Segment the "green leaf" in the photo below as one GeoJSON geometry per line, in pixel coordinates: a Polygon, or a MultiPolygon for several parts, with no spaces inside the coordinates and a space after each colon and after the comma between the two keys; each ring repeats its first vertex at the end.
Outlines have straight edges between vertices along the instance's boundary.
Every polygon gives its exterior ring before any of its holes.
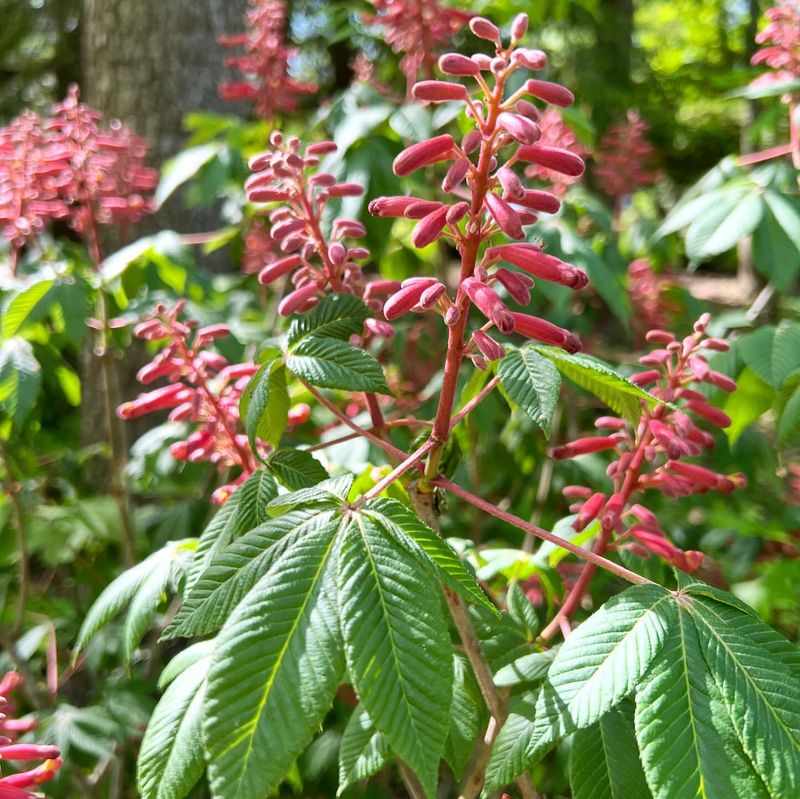
{"type": "Polygon", "coordinates": [[[764,194],[766,206],[761,222],[755,230],[753,236],[753,259],[756,270],[781,291],[787,291],[800,269],[800,216],[791,204],[784,204],[783,198],[768,190],[764,194]],[[777,207],[779,218],[773,210],[773,204],[777,207]]]}
{"type": "Polygon", "coordinates": [[[370,311],[362,301],[353,295],[340,292],[330,294],[308,313],[293,317],[288,332],[288,346],[293,348],[304,339],[312,335],[318,338],[331,338],[346,341],[352,336],[361,334],[363,330],[363,322],[370,315],[370,311]]]}
{"type": "Polygon", "coordinates": [[[686,252],[691,259],[701,261],[727,251],[734,247],[740,239],[752,232],[761,220],[764,208],[760,187],[735,183],[721,191],[718,201],[708,208],[690,224],[686,234],[686,252]]]}
{"type": "Polygon", "coordinates": [[[649,393],[615,372],[612,368],[598,359],[582,354],[570,354],[556,348],[536,345],[534,349],[542,355],[554,362],[559,371],[577,385],[591,393],[613,410],[635,424],[641,415],[643,402],[651,406],[659,401],[649,393]]]}
{"type": "Polygon", "coordinates": [[[549,437],[553,415],[557,406],[560,392],[560,375],[553,362],[536,351],[534,346],[525,346],[520,349],[509,351],[498,367],[498,374],[509,397],[529,416],[540,426],[549,437]]]}
{"type": "Polygon", "coordinates": [[[36,282],[11,296],[4,305],[0,322],[0,336],[6,340],[14,336],[28,323],[39,320],[47,311],[49,307],[56,298],[56,292],[50,292],[55,284],[55,279],[44,279],[36,282]]]}
{"type": "Polygon", "coordinates": [[[478,685],[465,656],[454,654],[453,659],[454,672],[452,704],[450,714],[450,730],[446,745],[444,756],[456,776],[460,777],[470,758],[482,721],[481,710],[484,706],[478,685]]]}
{"type": "Polygon", "coordinates": [[[274,792],[298,756],[309,743],[331,704],[345,666],[336,608],[335,561],[337,526],[321,525],[287,549],[238,606],[219,634],[209,674],[204,721],[204,738],[209,757],[209,778],[213,795],[222,799],[262,799],[274,792]]]}
{"type": "Polygon", "coordinates": [[[749,85],[726,94],[725,96],[733,98],[738,97],[742,97],[748,99],[760,99],[779,96],[796,92],[800,89],[800,79],[793,79],[759,84],[757,85],[749,85]]]}
{"type": "Polygon", "coordinates": [[[774,390],[749,368],[744,368],[737,378],[737,390],[727,397],[723,406],[723,411],[732,419],[729,427],[725,429],[725,433],[732,446],[744,431],[764,413],[772,407],[775,396],[774,390]]]}
{"type": "Polygon", "coordinates": [[[538,633],[540,627],[540,623],[534,607],[523,590],[519,586],[518,582],[514,581],[508,587],[506,599],[506,605],[510,616],[519,624],[526,629],[529,640],[533,640],[538,633]]]}
{"type": "Polygon", "coordinates": [[[779,415],[778,434],[778,446],[784,446],[800,425],[800,379],[786,381],[787,382],[778,394],[777,402],[779,415]]]}
{"type": "Polygon", "coordinates": [[[661,586],[650,584],[635,586],[612,598],[570,635],[557,654],[537,701],[536,722],[527,754],[531,761],[539,756],[565,735],[595,723],[612,707],[634,689],[658,655],[675,620],[675,605],[670,592],[661,586]]]}
{"type": "Polygon", "coordinates": [[[281,483],[291,490],[297,490],[314,486],[328,477],[328,473],[320,463],[308,451],[295,449],[279,449],[270,455],[267,461],[268,467],[281,483]]]}
{"type": "Polygon", "coordinates": [[[339,777],[338,796],[355,783],[368,778],[381,770],[391,757],[391,751],[384,735],[376,729],[366,710],[360,704],[354,709],[343,732],[339,752],[339,777]]]}
{"type": "Polygon", "coordinates": [[[381,367],[374,357],[364,350],[345,342],[334,339],[311,336],[302,340],[287,357],[286,365],[290,371],[317,387],[339,389],[354,391],[377,391],[383,393],[389,393],[381,367]]]}
{"type": "Polygon", "coordinates": [[[142,799],[184,799],[203,774],[205,764],[201,728],[206,676],[211,657],[206,656],[183,671],[180,678],[171,683],[151,715],[139,752],[137,775],[137,783],[142,799]]]}
{"type": "Polygon", "coordinates": [[[389,541],[384,531],[365,515],[357,515],[347,531],[340,552],[339,599],[348,670],[359,698],[377,727],[386,737],[392,750],[414,770],[429,795],[434,795],[439,764],[447,739],[452,692],[453,666],[448,629],[442,611],[441,600],[415,562],[389,541]]]}
{"type": "Polygon", "coordinates": [[[214,557],[187,594],[181,607],[161,638],[190,637],[208,634],[222,625],[239,603],[285,551],[304,535],[317,532],[319,528],[337,524],[332,512],[321,513],[307,509],[295,511],[260,525],[234,541],[214,557]]]}
{"type": "Polygon", "coordinates": [[[691,614],[696,626],[701,650],[732,721],[742,747],[772,796],[788,799],[800,795],[800,682],[790,669],[752,639],[750,632],[761,625],[760,621],[728,605],[701,598],[691,605],[691,614]]]}
{"type": "Polygon", "coordinates": [[[167,557],[163,557],[154,563],[148,575],[138,588],[131,601],[123,628],[122,642],[123,648],[123,659],[126,663],[130,662],[135,650],[151,625],[159,606],[165,597],[165,591],[170,581],[173,564],[167,557]]]}
{"type": "Polygon", "coordinates": [[[762,379],[776,390],[780,388],[788,377],[800,369],[800,324],[784,321],[778,327],[766,326],[740,337],[737,343],[739,351],[746,365],[762,379]]]}
{"type": "Polygon", "coordinates": [[[221,149],[218,143],[200,145],[186,149],[167,161],[163,166],[161,179],[156,189],[154,197],[157,207],[161,207],[168,197],[172,195],[174,191],[197,174],[201,168],[219,154],[221,149]]]}
{"type": "Polygon", "coordinates": [[[290,403],[286,381],[286,370],[282,361],[277,359],[263,365],[251,379],[242,395],[240,402],[240,416],[243,420],[252,451],[258,455],[256,440],[261,439],[276,448],[288,424],[288,414],[290,403]]]}
{"type": "Polygon", "coordinates": [[[527,747],[533,733],[536,708],[536,695],[529,691],[520,696],[513,698],[510,704],[509,715],[496,739],[486,771],[485,788],[487,792],[511,783],[527,769],[527,747]]]}
{"type": "Polygon", "coordinates": [[[267,509],[270,516],[279,516],[290,510],[306,507],[315,507],[319,509],[341,507],[347,503],[349,491],[354,479],[354,475],[346,474],[326,480],[310,488],[300,489],[290,493],[279,496],[270,502],[267,509]]]}
{"type": "Polygon", "coordinates": [[[438,533],[423,523],[418,516],[397,500],[385,498],[376,498],[364,504],[363,513],[375,523],[378,527],[431,572],[433,576],[471,602],[482,605],[496,613],[497,609],[478,585],[477,581],[447,542],[440,537],[438,533]]]}
{"type": "Polygon", "coordinates": [[[20,428],[35,404],[38,396],[42,378],[40,365],[34,355],[32,346],[29,342],[19,337],[14,337],[0,343],[0,418],[4,416],[11,420],[12,425],[20,428]]]}
{"type": "Polygon", "coordinates": [[[166,230],[151,236],[143,237],[120,249],[110,255],[100,264],[99,273],[101,279],[106,285],[123,276],[129,267],[141,258],[149,253],[161,255],[174,256],[181,253],[185,247],[182,237],[177,232],[166,230]]]}
{"type": "Polygon", "coordinates": [[[597,723],[575,733],[570,759],[570,785],[573,799],[652,799],[645,779],[634,731],[632,702],[624,701],[603,716],[597,723]]]}
{"type": "Polygon", "coordinates": [[[179,676],[191,666],[212,654],[215,642],[212,638],[191,645],[176,654],[163,669],[158,679],[158,688],[162,691],[179,676]]]}
{"type": "Polygon", "coordinates": [[[494,677],[494,682],[500,687],[508,687],[523,684],[537,683],[542,681],[546,676],[559,650],[555,648],[539,652],[533,652],[523,655],[511,663],[498,670],[494,677]]]}
{"type": "Polygon", "coordinates": [[[270,473],[265,469],[258,469],[241,484],[234,494],[237,498],[235,518],[232,528],[232,538],[235,539],[269,519],[267,508],[270,502],[278,496],[278,485],[270,473]]]}
{"type": "Polygon", "coordinates": [[[646,677],[637,688],[635,722],[637,739],[647,781],[655,799],[729,799],[740,796],[757,799],[765,795],[742,752],[716,686],[707,671],[696,629],[690,616],[679,608],[675,626],[646,677]]]}
{"type": "Polygon", "coordinates": [[[683,199],[672,209],[656,232],[654,237],[658,239],[676,232],[688,226],[699,218],[704,217],[713,208],[719,204],[720,200],[724,197],[727,190],[717,188],[690,199],[683,199]]]}

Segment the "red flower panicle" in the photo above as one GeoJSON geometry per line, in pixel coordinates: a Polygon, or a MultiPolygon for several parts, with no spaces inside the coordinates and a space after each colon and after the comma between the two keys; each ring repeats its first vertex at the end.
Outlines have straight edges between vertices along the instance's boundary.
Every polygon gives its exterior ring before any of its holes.
{"type": "Polygon", "coordinates": [[[584,530],[595,518],[601,521],[602,550],[615,534],[623,546],[658,555],[685,572],[695,571],[702,561],[702,553],[681,550],[669,541],[655,514],[640,503],[640,496],[649,489],[657,489],[669,497],[686,496],[714,491],[728,493],[745,484],[742,474],[723,475],[684,459],[698,457],[714,446],[714,438],[696,423],[709,422],[716,427],[727,427],[731,421],[723,412],[710,405],[704,395],[691,387],[696,384],[712,385],[728,392],[736,390],[735,382],[709,367],[705,352],[727,349],[727,342],[707,337],[708,314],[695,323],[693,334],[679,341],[669,331],[654,329],[648,333],[647,340],[659,347],[639,359],[646,370],[632,377],[633,382],[646,387],[655,397],[672,405],[644,406],[641,418],[635,430],[622,418],[607,416],[596,419],[595,426],[604,434],[580,439],[552,449],[552,458],[561,459],[612,449],[617,455],[606,471],[614,483],[610,494],[596,493],[578,486],[569,486],[564,491],[565,496],[576,502],[570,507],[577,515],[574,526],[576,530],[584,530]]]}
{"type": "Polygon", "coordinates": [[[157,171],[144,165],[149,145],[116,119],[104,124],[101,113],[80,102],[78,87],[73,85],[64,101],[54,106],[52,116],[43,120],[27,111],[0,131],[0,225],[5,236],[11,242],[13,265],[21,248],[44,229],[51,220],[64,218],[89,244],[93,258],[98,259],[96,225],[117,224],[123,227],[136,222],[155,209],[151,195],[158,179],[157,171]]]}
{"type": "Polygon", "coordinates": [[[657,173],[648,169],[647,165],[655,149],[647,140],[646,135],[649,128],[636,111],[628,111],[626,121],[611,126],[602,137],[595,156],[596,165],[595,174],[599,188],[609,197],[619,199],[633,194],[636,190],[654,184],[658,177],[657,173]]]}
{"type": "Polygon", "coordinates": [[[666,277],[655,272],[649,261],[640,259],[630,263],[628,270],[628,291],[632,305],[636,310],[632,320],[638,338],[643,339],[647,331],[654,328],[664,328],[669,329],[674,321],[681,314],[681,304],[670,295],[678,286],[666,277]]]}
{"type": "Polygon", "coordinates": [[[444,6],[435,0],[371,0],[376,13],[361,15],[365,24],[381,26],[385,29],[385,39],[395,52],[404,54],[399,66],[406,77],[408,88],[420,77],[433,77],[438,51],[450,43],[455,34],[464,28],[472,14],[444,6]]]}
{"type": "Polygon", "coordinates": [[[470,302],[489,320],[483,329],[471,338],[462,352],[480,367],[503,356],[504,348],[486,333],[492,325],[505,336],[513,332],[575,352],[581,344],[572,333],[535,317],[511,311],[495,286],[500,285],[515,304],[528,305],[534,279],[556,282],[576,290],[588,283],[585,273],[542,251],[540,244],[525,243],[526,228],[537,221],[538,214],[558,212],[561,200],[549,191],[526,189],[515,166],[525,162],[575,178],[585,170],[579,155],[551,144],[543,145],[542,114],[532,100],[568,105],[574,100],[568,89],[551,82],[529,79],[515,92],[506,92],[506,82],[517,70],[539,70],[548,64],[543,52],[518,46],[528,27],[526,14],[514,19],[509,46],[503,46],[498,29],[489,21],[475,16],[469,23],[474,34],[495,44],[495,55],[447,53],[439,58],[439,69],[449,80],[424,80],[412,86],[413,97],[428,102],[463,101],[475,128],[459,142],[446,133],[412,145],[399,154],[393,164],[394,173],[402,177],[435,163],[447,166],[441,189],[452,198],[447,203],[408,196],[379,197],[368,206],[373,215],[417,220],[411,241],[420,248],[443,238],[453,243],[462,256],[462,278],[454,300],[435,278],[413,278],[403,283],[386,301],[383,312],[390,321],[405,313],[436,310],[450,327],[463,330],[470,302]],[[516,242],[482,248],[498,234],[516,242]]]}
{"type": "MultiPolygon", "coordinates": [[[[792,81],[800,78],[800,2],[796,0],[783,0],[776,6],[766,11],[766,16],[769,21],[767,25],[756,37],[756,43],[765,46],[754,54],[750,62],[755,65],[764,64],[772,69],[753,81],[751,85],[755,86],[792,81]]],[[[788,94],[784,99],[788,103],[793,94],[788,94]]]]}
{"type": "Polygon", "coordinates": [[[221,470],[238,469],[237,480],[218,489],[213,496],[215,502],[222,503],[257,467],[256,459],[251,451],[239,417],[239,404],[244,390],[258,366],[252,363],[230,364],[223,356],[208,347],[216,340],[231,335],[227,325],[221,324],[199,327],[192,321],[182,322],[179,318],[185,302],[180,301],[171,310],[158,305],[154,316],[139,323],[134,330],[134,336],[144,340],[166,340],[165,345],[149,364],[145,365],[136,376],[145,387],[158,380],[166,379],[167,385],[147,392],[119,407],[116,412],[121,419],[130,419],[160,410],[170,410],[169,420],[186,422],[194,428],[187,438],[171,445],[170,452],[178,461],[205,461],[213,463],[221,470]]]}
{"type": "Polygon", "coordinates": [[[34,719],[15,719],[15,705],[9,695],[22,684],[22,678],[15,672],[7,672],[0,681],[0,799],[33,799],[40,794],[31,792],[35,787],[54,778],[63,763],[58,746],[16,743],[16,737],[37,727],[34,719]],[[2,776],[2,767],[4,761],[29,763],[33,761],[43,761],[40,765],[15,773],[2,776]]]}
{"type": "MultiPolygon", "coordinates": [[[[543,113],[539,122],[542,135],[539,141],[541,146],[553,147],[568,151],[583,159],[589,155],[589,151],[580,144],[574,131],[566,123],[557,108],[549,107],[543,113]]],[[[550,190],[558,197],[562,197],[570,185],[576,182],[579,178],[551,169],[544,165],[538,164],[530,164],[525,171],[526,176],[538,179],[550,184],[550,190]]]]}
{"type": "Polygon", "coordinates": [[[297,80],[291,76],[291,63],[298,51],[287,43],[285,34],[287,24],[286,3],[281,0],[250,0],[251,7],[246,16],[247,33],[221,37],[219,43],[226,47],[244,47],[244,54],[227,58],[226,65],[242,72],[244,79],[240,81],[220,83],[220,94],[224,99],[236,101],[243,100],[254,101],[256,115],[269,121],[279,113],[297,111],[300,96],[315,93],[317,89],[315,85],[297,80]]]}

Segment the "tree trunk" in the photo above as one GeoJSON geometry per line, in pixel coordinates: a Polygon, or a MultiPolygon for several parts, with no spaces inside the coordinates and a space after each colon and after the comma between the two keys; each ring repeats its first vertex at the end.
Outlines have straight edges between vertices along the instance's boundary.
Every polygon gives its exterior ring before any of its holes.
{"type": "MultiPolygon", "coordinates": [[[[248,110],[219,99],[218,83],[228,77],[224,64],[226,54],[216,41],[219,35],[243,31],[247,0],[83,0],[82,37],[82,98],[109,118],[119,118],[152,143],[151,162],[156,167],[178,152],[186,136],[183,126],[184,115],[194,110],[228,113],[248,110]]],[[[83,355],[83,445],[109,440],[103,409],[99,360],[89,350],[83,355]]],[[[212,209],[186,209],[179,195],[166,203],[156,216],[138,227],[134,237],[162,228],[186,232],[214,229],[220,221],[212,209]]],[[[119,367],[119,394],[124,400],[136,395],[134,355],[129,354],[119,367]]],[[[107,486],[108,468],[97,469],[92,482],[99,488],[107,486]]],[[[231,269],[228,264],[213,264],[218,267],[231,269]]]]}

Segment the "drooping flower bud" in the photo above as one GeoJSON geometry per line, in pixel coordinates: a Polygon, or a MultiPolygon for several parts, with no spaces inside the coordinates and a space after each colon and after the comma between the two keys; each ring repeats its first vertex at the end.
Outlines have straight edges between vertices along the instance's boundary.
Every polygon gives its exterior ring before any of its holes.
{"type": "Polygon", "coordinates": [[[450,134],[444,134],[415,144],[402,151],[395,159],[393,163],[393,171],[398,176],[405,176],[424,166],[447,159],[453,154],[454,140],[450,134]]]}
{"type": "Polygon", "coordinates": [[[563,107],[570,107],[574,102],[574,95],[565,87],[553,82],[539,80],[529,79],[525,84],[526,91],[533,96],[552,104],[563,107]]]}
{"type": "Polygon", "coordinates": [[[572,177],[579,177],[585,172],[585,163],[580,157],[569,151],[561,148],[537,144],[521,146],[517,152],[517,156],[520,160],[534,163],[572,177]]]}
{"type": "Polygon", "coordinates": [[[429,80],[416,83],[412,88],[412,95],[417,100],[437,103],[442,102],[465,100],[467,96],[466,88],[460,84],[443,81],[429,80]]]}

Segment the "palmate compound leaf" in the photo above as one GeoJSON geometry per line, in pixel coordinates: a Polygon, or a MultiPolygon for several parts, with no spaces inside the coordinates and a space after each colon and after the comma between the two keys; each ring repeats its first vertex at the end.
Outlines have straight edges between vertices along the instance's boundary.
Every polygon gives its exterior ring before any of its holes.
{"type": "Polygon", "coordinates": [[[648,783],[655,799],[759,799],[766,795],[742,751],[714,680],[707,670],[696,628],[690,615],[679,609],[676,624],[659,657],[636,692],[636,734],[648,783]]]}
{"type": "Polygon", "coordinates": [[[219,634],[209,674],[203,725],[205,745],[209,755],[209,777],[214,797],[221,799],[262,799],[274,792],[300,753],[308,745],[331,703],[344,671],[344,659],[336,598],[336,554],[340,533],[349,522],[341,516],[328,524],[321,524],[283,553],[240,603],[219,634]]]}
{"type": "Polygon", "coordinates": [[[75,647],[76,654],[86,647],[91,639],[130,603],[130,609],[123,634],[125,659],[129,659],[150,624],[164,592],[174,576],[174,568],[184,568],[184,564],[195,543],[194,538],[181,541],[171,542],[132,568],[125,571],[107,586],[94,603],[87,614],[80,629],[75,647]]]}
{"type": "Polygon", "coordinates": [[[618,702],[633,691],[659,653],[675,620],[675,604],[669,590],[653,584],[632,587],[610,600],[571,634],[559,651],[538,694],[534,713],[528,704],[517,710],[501,731],[487,771],[487,789],[498,788],[512,781],[564,736],[596,722],[618,702]]]}
{"type": "Polygon", "coordinates": [[[319,513],[313,510],[300,509],[258,525],[217,553],[189,591],[173,620],[162,635],[163,639],[204,635],[219,628],[239,603],[281,555],[301,538],[321,526],[335,524],[333,511],[319,513]]]}
{"type": "Polygon", "coordinates": [[[526,346],[519,349],[510,350],[498,365],[498,374],[508,397],[539,425],[546,435],[549,435],[553,416],[559,397],[561,381],[558,370],[552,361],[537,352],[533,346],[526,346]]]}
{"type": "Polygon", "coordinates": [[[200,778],[205,767],[205,762],[201,732],[203,703],[205,695],[207,673],[210,662],[210,652],[181,672],[180,677],[171,682],[151,715],[140,749],[137,771],[137,783],[142,799],[183,799],[200,778]]]}
{"type": "Polygon", "coordinates": [[[608,712],[596,723],[575,733],[570,758],[570,785],[573,799],[651,799],[651,794],[646,783],[634,730],[633,716],[634,710],[632,702],[624,700],[608,712]]]}
{"type": "Polygon", "coordinates": [[[429,795],[434,795],[439,762],[443,753],[448,732],[452,696],[453,666],[448,628],[444,618],[439,588],[420,571],[416,562],[387,538],[385,531],[366,515],[357,515],[345,534],[339,555],[339,601],[348,671],[361,701],[375,724],[384,734],[392,750],[414,770],[429,795]]]}
{"type": "Polygon", "coordinates": [[[660,402],[654,396],[620,375],[604,362],[596,358],[579,353],[571,354],[557,348],[539,345],[533,345],[535,351],[552,361],[561,373],[577,385],[595,396],[611,409],[635,425],[642,413],[642,403],[652,406],[660,402]]]}

